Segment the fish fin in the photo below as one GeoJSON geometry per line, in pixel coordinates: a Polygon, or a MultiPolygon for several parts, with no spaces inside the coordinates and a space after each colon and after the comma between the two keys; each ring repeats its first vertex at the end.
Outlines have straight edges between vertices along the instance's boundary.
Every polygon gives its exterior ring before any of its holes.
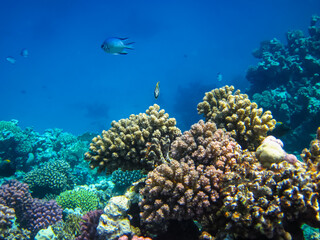
{"type": "Polygon", "coordinates": [[[124,38],[117,38],[123,41],[128,39],[128,37],[124,38]]]}
{"type": "Polygon", "coordinates": [[[123,55],[127,55],[129,53],[127,52],[121,52],[118,54],[123,55]]]}

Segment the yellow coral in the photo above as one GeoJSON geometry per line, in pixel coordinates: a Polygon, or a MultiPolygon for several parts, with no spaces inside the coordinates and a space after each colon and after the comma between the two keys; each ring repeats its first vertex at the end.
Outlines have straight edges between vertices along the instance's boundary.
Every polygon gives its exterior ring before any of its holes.
{"type": "Polygon", "coordinates": [[[175,126],[177,121],[173,118],[169,118],[169,115],[156,104],[148,108],[145,113],[141,113],[138,115],[130,115],[129,119],[122,119],[118,121],[112,121],[111,128],[107,131],[104,130],[100,136],[94,137],[90,146],[89,151],[85,155],[85,159],[90,162],[90,168],[96,168],[97,167],[100,172],[106,170],[110,172],[119,168],[119,167],[125,170],[130,170],[141,169],[152,170],[156,165],[160,165],[164,160],[168,153],[170,144],[177,136],[181,135],[181,131],[175,126]]]}
{"type": "Polygon", "coordinates": [[[232,133],[237,142],[245,149],[254,150],[260,145],[262,140],[267,136],[267,132],[274,129],[276,122],[273,118],[270,111],[263,112],[262,108],[258,108],[258,105],[250,100],[246,94],[241,94],[239,90],[234,91],[234,86],[225,86],[218,89],[214,89],[211,91],[204,94],[203,102],[198,103],[198,113],[203,114],[206,120],[216,123],[219,128],[224,128],[232,133]]]}

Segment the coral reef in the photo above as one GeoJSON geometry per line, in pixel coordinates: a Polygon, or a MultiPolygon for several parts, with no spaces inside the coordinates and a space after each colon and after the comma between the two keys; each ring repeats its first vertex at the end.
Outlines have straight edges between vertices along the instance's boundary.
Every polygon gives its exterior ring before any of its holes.
{"type": "Polygon", "coordinates": [[[57,238],[54,232],[53,231],[52,226],[47,227],[49,228],[43,229],[42,229],[36,234],[35,239],[36,240],[56,240],[57,238]]]}
{"type": "Polygon", "coordinates": [[[212,165],[206,167],[200,164],[197,168],[192,160],[190,160],[186,163],[173,160],[168,164],[162,164],[147,175],[146,185],[140,192],[143,198],[139,204],[141,211],[142,211],[140,215],[143,222],[147,224],[155,223],[160,225],[160,222],[164,231],[168,220],[176,220],[201,219],[203,216],[212,212],[216,202],[219,197],[218,186],[222,172],[216,169],[212,165]]]}
{"type": "Polygon", "coordinates": [[[177,121],[173,118],[169,118],[169,115],[156,104],[154,106],[150,106],[146,113],[141,113],[138,115],[132,115],[127,119],[122,119],[117,122],[113,121],[111,124],[112,127],[107,131],[103,131],[101,136],[99,135],[93,139],[90,145],[90,151],[85,154],[85,159],[90,162],[90,169],[98,168],[99,173],[106,170],[109,174],[120,167],[123,170],[152,170],[156,166],[161,164],[167,156],[171,142],[178,136],[181,134],[180,130],[175,126],[177,121]]]}
{"type": "Polygon", "coordinates": [[[52,230],[57,240],[75,240],[77,236],[81,234],[80,228],[80,224],[82,221],[81,215],[77,214],[68,214],[65,221],[60,221],[53,225],[52,226],[52,230]]]}
{"type": "Polygon", "coordinates": [[[131,238],[125,235],[124,235],[119,238],[117,239],[120,240],[152,240],[152,239],[147,237],[145,238],[140,236],[140,237],[136,235],[132,236],[131,238]]]}
{"type": "Polygon", "coordinates": [[[206,215],[210,214],[219,204],[217,204],[220,189],[219,184],[224,174],[233,170],[234,166],[240,161],[241,152],[241,148],[230,136],[230,134],[225,132],[221,129],[217,129],[215,124],[211,122],[204,123],[202,119],[196,124],[192,125],[191,130],[186,132],[172,143],[171,150],[171,155],[174,159],[167,163],[161,165],[148,174],[145,187],[140,192],[143,197],[139,204],[141,209],[141,219],[147,223],[161,223],[163,228],[167,221],[172,219],[181,220],[187,220],[189,219],[200,220],[206,215]]]}
{"type": "Polygon", "coordinates": [[[234,91],[234,86],[224,86],[224,87],[207,92],[202,102],[198,103],[198,113],[204,115],[206,121],[214,122],[220,128],[224,128],[231,133],[233,138],[240,144],[243,149],[255,150],[266,136],[268,132],[274,129],[276,122],[273,118],[270,111],[263,112],[263,108],[258,108],[258,105],[250,100],[246,94],[241,94],[240,90],[234,91]]]}
{"type": "Polygon", "coordinates": [[[315,139],[311,141],[310,145],[310,149],[306,149],[306,147],[302,152],[301,157],[304,161],[308,163],[309,161],[314,164],[320,163],[320,127],[318,127],[315,139]]]}
{"type": "Polygon", "coordinates": [[[135,234],[135,230],[133,226],[131,226],[129,218],[127,212],[129,209],[132,200],[124,195],[112,197],[109,201],[100,217],[99,224],[97,228],[98,239],[116,239],[123,235],[128,235],[135,234]]]}
{"type": "Polygon", "coordinates": [[[131,184],[137,181],[143,177],[144,177],[140,170],[127,171],[123,171],[120,169],[113,171],[111,178],[112,176],[112,181],[115,185],[115,189],[123,190],[130,186],[131,186],[131,184]]]}
{"type": "Polygon", "coordinates": [[[53,224],[62,219],[62,209],[57,205],[55,201],[47,201],[38,199],[34,199],[30,196],[28,185],[15,180],[8,181],[0,187],[0,204],[13,208],[16,214],[17,220],[21,227],[25,228],[31,231],[31,235],[34,236],[39,230],[47,227],[52,224],[53,224]]]}
{"type": "Polygon", "coordinates": [[[33,196],[42,198],[47,194],[51,193],[52,194],[58,194],[68,189],[72,189],[74,185],[74,177],[71,172],[70,165],[66,161],[62,160],[58,160],[45,163],[41,168],[37,168],[29,172],[25,175],[24,180],[29,186],[33,196]]]}
{"type": "Polygon", "coordinates": [[[14,209],[2,204],[0,204],[0,230],[3,231],[6,229],[11,228],[11,227],[14,222],[15,217],[15,213],[14,209]]]}
{"type": "Polygon", "coordinates": [[[80,229],[81,235],[76,238],[76,240],[93,240],[97,239],[97,225],[98,227],[100,217],[103,212],[103,210],[93,210],[95,211],[91,211],[85,214],[82,218],[83,221],[81,222],[80,223],[81,228],[80,229]]]}
{"type": "Polygon", "coordinates": [[[97,209],[99,204],[99,199],[95,191],[89,191],[84,189],[78,188],[79,189],[68,190],[64,192],[61,193],[56,199],[57,202],[63,209],[68,208],[72,209],[79,208],[84,212],[92,211],[97,209]]]}
{"type": "Polygon", "coordinates": [[[275,39],[268,41],[264,41],[260,44],[260,48],[254,51],[253,55],[260,60],[256,66],[251,66],[247,71],[247,78],[251,85],[248,93],[252,98],[256,102],[262,107],[270,110],[276,119],[285,123],[290,127],[291,131],[286,134],[282,139],[290,151],[297,151],[299,147],[301,149],[311,141],[310,135],[317,126],[320,113],[318,110],[320,105],[320,74],[320,56],[319,52],[320,46],[319,26],[320,16],[313,16],[309,28],[309,37],[305,36],[303,32],[299,30],[291,31],[287,32],[287,45],[282,44],[279,40],[275,39]]]}

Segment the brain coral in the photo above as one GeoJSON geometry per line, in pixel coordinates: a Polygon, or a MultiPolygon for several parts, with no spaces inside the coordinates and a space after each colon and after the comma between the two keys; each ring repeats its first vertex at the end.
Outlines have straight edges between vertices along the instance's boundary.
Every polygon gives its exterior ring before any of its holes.
{"type": "Polygon", "coordinates": [[[268,131],[270,131],[274,129],[276,122],[273,118],[270,111],[263,112],[263,108],[258,108],[257,104],[249,100],[248,95],[240,93],[240,90],[234,91],[234,86],[227,86],[207,92],[202,102],[198,104],[198,113],[204,115],[206,121],[210,121],[216,123],[219,128],[224,128],[232,133],[232,137],[241,145],[243,149],[255,150],[256,148],[266,136],[268,131]]]}
{"type": "Polygon", "coordinates": [[[161,164],[167,156],[171,142],[178,136],[182,134],[176,126],[176,120],[173,118],[169,118],[169,115],[156,104],[154,106],[150,106],[146,113],[141,113],[138,115],[132,115],[127,119],[122,119],[117,122],[113,121],[111,124],[112,127],[107,131],[103,131],[101,136],[99,135],[92,140],[89,152],[85,153],[85,159],[90,162],[90,168],[93,169],[97,167],[99,172],[106,170],[109,173],[119,168],[126,170],[137,170],[141,169],[152,170],[157,165],[161,164]]]}

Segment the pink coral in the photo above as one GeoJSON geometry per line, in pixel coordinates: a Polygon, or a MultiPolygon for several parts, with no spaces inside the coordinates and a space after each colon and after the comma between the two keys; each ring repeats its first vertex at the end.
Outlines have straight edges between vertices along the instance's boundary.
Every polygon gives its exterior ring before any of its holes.
{"type": "Polygon", "coordinates": [[[174,159],[186,162],[192,159],[196,165],[202,164],[205,165],[212,165],[224,172],[229,172],[236,165],[240,158],[241,152],[241,146],[235,142],[233,138],[231,138],[229,133],[217,128],[215,124],[211,122],[204,123],[201,119],[199,122],[193,125],[189,131],[184,132],[182,136],[177,138],[171,145],[171,155],[174,159]]]}
{"type": "Polygon", "coordinates": [[[200,218],[207,213],[211,211],[214,202],[216,202],[219,197],[218,188],[219,190],[219,181],[222,171],[216,169],[213,165],[207,166],[202,165],[196,166],[192,160],[190,160],[186,163],[173,160],[168,164],[162,164],[147,175],[146,185],[141,191],[142,196],[144,197],[140,204],[140,208],[142,209],[141,216],[142,220],[148,223],[160,223],[170,219],[184,220],[193,218],[196,219],[200,218]]]}
{"type": "MultiPolygon", "coordinates": [[[[131,239],[131,240],[153,240],[151,238],[145,237],[147,238],[136,236],[138,235],[134,235],[131,239]]],[[[124,235],[119,238],[117,239],[120,240],[130,240],[130,238],[127,237],[129,236],[124,235]]]]}

